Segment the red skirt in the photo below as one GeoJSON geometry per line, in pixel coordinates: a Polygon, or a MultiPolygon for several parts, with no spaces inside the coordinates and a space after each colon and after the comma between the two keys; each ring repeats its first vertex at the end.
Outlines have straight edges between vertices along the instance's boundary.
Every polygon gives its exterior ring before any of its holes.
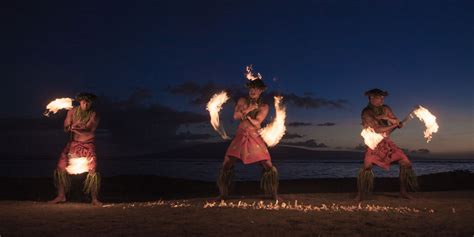
{"type": "Polygon", "coordinates": [[[88,142],[70,141],[63,150],[60,156],[57,167],[62,170],[63,170],[67,167],[69,158],[76,157],[87,157],[89,161],[89,171],[95,171],[96,165],[96,159],[95,146],[93,142],[88,142]]]}
{"type": "Polygon", "coordinates": [[[228,148],[225,156],[235,157],[241,160],[245,164],[249,164],[257,162],[271,159],[267,147],[262,138],[259,134],[257,129],[251,128],[247,128],[245,129],[239,128],[235,137],[228,148]]]}
{"type": "Polygon", "coordinates": [[[374,150],[367,148],[365,155],[365,162],[369,162],[378,166],[386,170],[388,170],[392,162],[403,160],[408,160],[408,157],[404,153],[389,137],[385,137],[377,146],[374,150]]]}

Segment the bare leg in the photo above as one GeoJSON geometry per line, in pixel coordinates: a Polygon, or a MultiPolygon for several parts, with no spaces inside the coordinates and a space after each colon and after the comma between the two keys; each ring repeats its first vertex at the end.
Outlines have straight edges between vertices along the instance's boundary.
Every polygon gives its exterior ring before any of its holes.
{"type": "Polygon", "coordinates": [[[399,164],[399,168],[400,190],[400,197],[412,200],[415,198],[409,194],[406,182],[406,180],[404,180],[405,176],[404,178],[402,174],[402,169],[405,168],[411,168],[411,162],[406,159],[404,160],[400,160],[399,164]]]}
{"type": "Polygon", "coordinates": [[[273,184],[271,185],[273,186],[271,194],[270,193],[272,199],[275,200],[282,200],[278,195],[278,174],[275,167],[273,166],[271,161],[270,160],[266,160],[260,162],[263,167],[265,171],[263,172],[273,172],[276,177],[277,180],[274,180],[273,184]]]}
{"type": "MultiPolygon", "coordinates": [[[[97,206],[101,206],[102,204],[98,199],[98,195],[100,190],[101,182],[101,177],[99,173],[94,170],[96,169],[91,169],[88,174],[84,183],[84,187],[83,190],[86,194],[90,194],[92,199],[91,204],[97,206]]],[[[95,167],[96,166],[92,167],[95,168],[95,167]]]]}
{"type": "Polygon", "coordinates": [[[59,165],[57,169],[54,172],[54,181],[55,185],[57,188],[57,196],[52,200],[47,203],[54,204],[66,202],[66,192],[69,190],[70,184],[69,176],[63,166],[59,165]]]}
{"type": "Polygon", "coordinates": [[[102,202],[99,201],[97,197],[97,194],[92,194],[91,197],[92,199],[91,204],[95,206],[102,206],[102,202]]]}
{"type": "Polygon", "coordinates": [[[220,194],[217,199],[219,200],[223,200],[227,199],[228,195],[229,187],[232,180],[233,173],[233,167],[237,159],[238,158],[227,156],[226,156],[222,165],[222,167],[219,173],[219,177],[217,183],[219,190],[220,194]]]}
{"type": "MultiPolygon", "coordinates": [[[[361,187],[359,187],[359,179],[362,177],[358,177],[358,190],[357,194],[355,198],[355,200],[359,202],[362,201],[366,190],[365,190],[361,187]]],[[[365,159],[363,167],[363,171],[371,171],[372,167],[372,164],[366,160],[365,159]]]]}
{"type": "Polygon", "coordinates": [[[57,190],[58,193],[56,197],[52,200],[47,203],[53,204],[62,203],[66,202],[66,198],[65,194],[64,187],[63,185],[58,185],[57,190]]]}

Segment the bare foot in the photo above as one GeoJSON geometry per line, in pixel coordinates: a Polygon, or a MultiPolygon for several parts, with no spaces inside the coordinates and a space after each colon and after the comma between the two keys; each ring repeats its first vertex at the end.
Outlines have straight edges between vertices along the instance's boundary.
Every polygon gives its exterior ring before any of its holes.
{"type": "Polygon", "coordinates": [[[97,206],[102,206],[103,205],[102,202],[101,202],[97,199],[93,199],[91,203],[92,205],[97,206]]]}
{"type": "Polygon", "coordinates": [[[276,194],[272,195],[271,199],[275,201],[284,201],[284,199],[280,196],[276,194]]]}
{"type": "Polygon", "coordinates": [[[66,200],[65,196],[61,196],[59,194],[56,198],[50,201],[47,202],[50,204],[54,204],[65,203],[66,201],[66,200]]]}
{"type": "Polygon", "coordinates": [[[212,200],[217,201],[223,201],[228,199],[228,196],[220,195],[212,200]]]}
{"type": "Polygon", "coordinates": [[[359,193],[357,193],[356,197],[354,199],[355,201],[360,202],[363,200],[362,195],[359,193]]]}
{"type": "Polygon", "coordinates": [[[401,198],[405,198],[410,200],[414,200],[415,198],[409,194],[407,193],[409,192],[400,192],[400,196],[401,198]]]}

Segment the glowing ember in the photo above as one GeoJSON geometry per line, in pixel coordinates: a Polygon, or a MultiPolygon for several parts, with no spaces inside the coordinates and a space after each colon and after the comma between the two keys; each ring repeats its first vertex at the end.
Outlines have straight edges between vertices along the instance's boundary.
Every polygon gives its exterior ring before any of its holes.
{"type": "Polygon", "coordinates": [[[246,66],[246,70],[247,72],[246,77],[247,79],[252,81],[258,79],[262,79],[262,77],[260,73],[257,73],[257,75],[254,74],[253,71],[252,65],[248,65],[250,66],[246,66]]]}
{"type": "Polygon", "coordinates": [[[207,104],[207,110],[209,111],[211,124],[215,131],[217,131],[223,139],[229,139],[228,135],[226,133],[222,124],[220,124],[219,113],[222,108],[222,106],[229,98],[226,92],[223,91],[221,92],[213,95],[209,102],[207,104]]]}
{"type": "MultiPolygon", "coordinates": [[[[365,206],[362,206],[360,202],[358,205],[340,205],[333,203],[330,205],[322,204],[319,206],[315,205],[311,205],[299,204],[297,200],[295,200],[294,203],[290,202],[283,202],[275,201],[275,203],[269,203],[267,204],[263,201],[248,203],[241,201],[236,202],[238,203],[221,201],[222,202],[206,202],[202,208],[235,208],[242,209],[265,210],[290,210],[306,212],[314,211],[319,212],[325,211],[328,212],[384,212],[407,213],[420,213],[419,209],[407,207],[399,207],[383,206],[366,204],[365,206]]],[[[429,213],[434,213],[433,209],[425,210],[429,213]]]]}
{"type": "Polygon", "coordinates": [[[46,106],[46,110],[44,114],[45,116],[49,116],[52,112],[54,114],[56,113],[61,109],[66,109],[68,110],[73,108],[72,103],[72,99],[70,98],[58,98],[51,102],[46,106]]]}
{"type": "Polygon", "coordinates": [[[72,175],[84,173],[89,171],[89,159],[85,157],[76,157],[74,158],[70,158],[66,170],[69,174],[74,174],[72,175]]]}
{"type": "Polygon", "coordinates": [[[437,132],[439,128],[439,126],[436,121],[436,117],[429,111],[425,108],[420,105],[417,109],[413,111],[413,113],[420,121],[424,122],[426,128],[424,132],[424,136],[427,140],[427,143],[431,141],[432,137],[432,134],[437,132]]]}
{"type": "Polygon", "coordinates": [[[275,119],[269,124],[264,128],[260,130],[260,134],[267,145],[270,147],[274,146],[279,143],[279,142],[285,133],[286,129],[285,123],[286,115],[286,111],[285,107],[280,105],[283,98],[282,96],[274,96],[274,103],[276,114],[275,119]]]}
{"type": "MultiPolygon", "coordinates": [[[[139,208],[169,207],[172,208],[192,208],[201,207],[205,209],[212,208],[248,209],[249,210],[267,210],[271,211],[286,210],[297,211],[306,213],[311,212],[331,212],[335,213],[352,212],[372,212],[408,214],[409,213],[435,213],[435,210],[426,208],[420,209],[403,206],[398,207],[388,206],[383,206],[371,204],[362,205],[360,202],[358,205],[343,205],[334,203],[315,205],[299,203],[298,200],[282,202],[276,201],[267,203],[263,201],[256,201],[248,203],[244,201],[232,202],[221,201],[219,202],[191,203],[186,200],[180,201],[166,201],[160,200],[152,202],[126,203],[107,204],[102,206],[104,208],[120,208],[124,209],[139,208]]],[[[453,214],[455,211],[453,207],[453,214]]]]}
{"type": "Polygon", "coordinates": [[[364,143],[371,149],[374,150],[377,146],[384,138],[385,137],[381,134],[375,132],[373,128],[369,127],[366,128],[361,131],[361,135],[364,139],[364,143]]]}

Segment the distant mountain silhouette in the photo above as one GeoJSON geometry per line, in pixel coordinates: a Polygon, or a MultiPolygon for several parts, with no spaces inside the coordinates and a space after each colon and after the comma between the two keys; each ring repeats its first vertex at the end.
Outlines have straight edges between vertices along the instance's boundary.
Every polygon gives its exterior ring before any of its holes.
{"type": "MultiPolygon", "coordinates": [[[[363,159],[363,153],[355,151],[331,151],[313,150],[295,147],[285,146],[279,146],[269,149],[272,159],[328,159],[334,159],[343,160],[350,159],[363,159]]],[[[227,148],[231,142],[220,142],[218,143],[206,143],[191,145],[189,146],[171,150],[164,152],[147,156],[158,158],[165,158],[188,159],[198,158],[213,159],[223,159],[227,148]]]]}

